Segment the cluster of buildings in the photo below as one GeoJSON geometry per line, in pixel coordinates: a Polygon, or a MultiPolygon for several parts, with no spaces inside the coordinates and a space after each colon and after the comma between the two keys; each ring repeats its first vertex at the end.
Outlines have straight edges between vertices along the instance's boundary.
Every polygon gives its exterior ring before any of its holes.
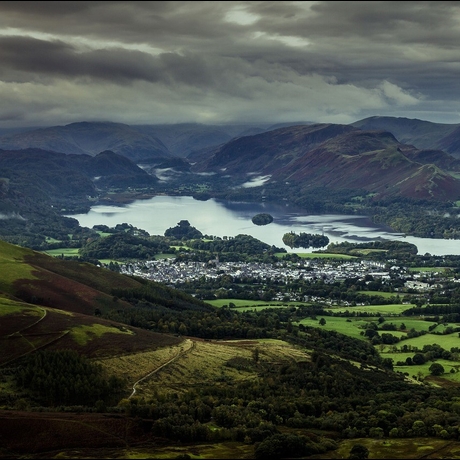
{"type": "MultiPolygon", "coordinates": [[[[177,286],[186,281],[216,279],[223,276],[231,277],[232,281],[238,281],[243,282],[256,279],[258,283],[269,282],[279,284],[286,284],[299,280],[321,280],[325,283],[333,283],[357,278],[368,283],[381,279],[382,283],[393,284],[391,280],[399,279],[398,286],[404,286],[404,290],[396,286],[393,291],[402,291],[422,294],[439,286],[444,279],[442,273],[430,273],[431,281],[426,283],[426,274],[414,273],[403,267],[397,265],[395,260],[383,262],[364,260],[304,259],[300,262],[282,261],[275,263],[241,262],[220,262],[218,258],[206,262],[180,261],[174,258],[134,262],[120,265],[121,273],[138,276],[154,281],[173,286],[177,286]]],[[[299,292],[289,292],[289,301],[309,301],[321,299],[307,298],[299,292]]],[[[286,291],[282,289],[271,300],[286,300],[286,291]]]]}
{"type": "Polygon", "coordinates": [[[389,270],[385,268],[385,264],[379,262],[365,261],[345,261],[341,262],[322,260],[310,260],[298,263],[289,263],[281,261],[277,263],[238,262],[219,262],[218,259],[207,262],[177,262],[174,258],[169,258],[121,265],[121,273],[129,274],[138,276],[162,283],[174,285],[189,280],[197,280],[203,277],[210,278],[217,278],[224,275],[230,275],[233,279],[256,278],[263,280],[277,280],[281,282],[288,282],[297,279],[323,279],[326,283],[340,281],[350,278],[363,277],[367,275],[384,279],[390,279],[389,270]]]}

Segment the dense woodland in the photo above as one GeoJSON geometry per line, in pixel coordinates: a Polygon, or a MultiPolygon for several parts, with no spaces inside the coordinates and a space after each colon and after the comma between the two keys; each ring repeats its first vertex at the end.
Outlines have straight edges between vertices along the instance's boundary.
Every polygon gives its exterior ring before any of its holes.
{"type": "Polygon", "coordinates": [[[86,359],[75,351],[69,350],[54,352],[44,350],[26,356],[15,374],[15,381],[19,388],[30,390],[33,398],[37,404],[45,406],[75,406],[79,405],[101,407],[109,403],[115,404],[122,395],[123,381],[112,375],[105,375],[100,367],[86,359]]]}
{"type": "Polygon", "coordinates": [[[329,237],[322,235],[318,235],[301,232],[300,234],[295,234],[295,232],[289,232],[284,235],[282,239],[284,244],[285,244],[291,248],[319,248],[327,246],[329,242],[329,237]]]}

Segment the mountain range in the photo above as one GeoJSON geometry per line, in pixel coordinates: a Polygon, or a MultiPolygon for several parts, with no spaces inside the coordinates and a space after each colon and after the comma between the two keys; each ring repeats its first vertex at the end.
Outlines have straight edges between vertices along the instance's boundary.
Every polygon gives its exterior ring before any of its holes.
{"type": "Polygon", "coordinates": [[[460,160],[442,151],[424,151],[407,144],[400,143],[391,132],[380,130],[363,130],[349,125],[313,124],[314,125],[288,127],[253,136],[238,138],[222,146],[193,157],[196,161],[191,170],[197,172],[225,173],[233,177],[239,176],[248,178],[255,175],[266,178],[271,182],[298,182],[307,183],[312,187],[328,187],[334,189],[363,189],[381,196],[404,196],[413,198],[447,200],[460,197],[460,180],[454,175],[460,173],[460,160]]]}
{"type": "Polygon", "coordinates": [[[194,124],[150,125],[138,125],[132,126],[120,123],[106,122],[80,122],[62,126],[56,126],[19,131],[15,130],[0,132],[0,149],[9,150],[15,150],[29,148],[36,148],[69,154],[87,154],[93,156],[105,150],[109,150],[124,156],[136,162],[152,159],[166,159],[172,157],[185,157],[191,152],[211,146],[223,144],[238,136],[244,136],[256,134],[283,126],[283,124],[271,125],[225,125],[221,126],[194,124]]]}
{"type": "MultiPolygon", "coordinates": [[[[278,125],[231,125],[217,126],[193,124],[131,126],[118,123],[83,122],[0,135],[0,149],[7,150],[7,162],[2,166],[19,169],[28,167],[12,160],[12,155],[26,155],[32,165],[42,161],[48,162],[52,152],[74,156],[72,160],[76,165],[76,156],[83,155],[87,164],[78,166],[93,178],[107,175],[107,158],[103,159],[99,153],[110,151],[131,161],[134,165],[149,164],[171,169],[178,168],[178,175],[187,171],[237,178],[243,183],[252,177],[262,176],[268,183],[301,182],[312,187],[327,187],[333,189],[363,189],[378,196],[403,196],[413,198],[444,200],[458,200],[460,196],[460,125],[437,124],[421,120],[389,117],[372,117],[347,125],[337,124],[301,122],[278,125]],[[37,155],[37,149],[49,152],[37,155]],[[91,157],[98,158],[97,163],[89,161],[91,157]]],[[[137,170],[133,180],[142,180],[142,173],[137,170]]],[[[144,181],[146,172],[156,171],[144,167],[144,181]]],[[[126,173],[118,173],[119,179],[126,173]]]]}
{"type": "Polygon", "coordinates": [[[390,132],[402,143],[411,144],[420,149],[438,150],[442,150],[452,155],[457,158],[460,158],[460,124],[448,124],[434,123],[417,119],[413,119],[392,117],[386,117],[374,116],[352,123],[352,126],[365,130],[385,130],[390,132]]]}

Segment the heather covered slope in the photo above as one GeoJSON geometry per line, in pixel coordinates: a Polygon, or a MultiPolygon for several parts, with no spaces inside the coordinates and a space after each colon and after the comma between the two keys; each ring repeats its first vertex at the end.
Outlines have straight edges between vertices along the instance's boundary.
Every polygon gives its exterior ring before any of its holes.
{"type": "MultiPolygon", "coordinates": [[[[0,148],[9,147],[3,166],[17,173],[31,168],[18,160],[27,152],[37,166],[29,173],[37,175],[33,182],[40,187],[44,181],[50,189],[58,187],[67,195],[95,196],[94,187],[147,187],[155,185],[157,178],[138,167],[134,163],[143,163],[155,172],[153,165],[164,165],[178,156],[184,156],[191,165],[191,172],[228,176],[238,182],[258,175],[267,177],[271,181],[296,181],[314,186],[339,189],[359,187],[380,196],[401,196],[413,198],[444,200],[458,200],[460,193],[458,174],[460,170],[460,160],[452,155],[460,154],[460,128],[456,125],[442,125],[423,121],[385,117],[373,117],[350,125],[328,124],[297,124],[278,128],[266,127],[244,131],[242,126],[222,127],[187,124],[132,127],[116,123],[79,123],[24,132],[0,137],[0,148]],[[67,159],[50,160],[49,155],[59,155],[49,150],[66,152],[67,159]],[[114,159],[115,154],[124,159],[126,163],[114,159]],[[13,161],[11,149],[19,154],[13,161]],[[26,151],[16,149],[34,147],[26,151]],[[61,171],[55,170],[58,163],[61,171]]],[[[179,174],[187,169],[185,164],[179,174]]]]}
{"type": "MultiPolygon", "coordinates": [[[[401,196],[422,199],[448,200],[460,196],[460,181],[433,164],[424,164],[412,160],[395,144],[387,146],[386,138],[380,145],[372,145],[367,148],[361,142],[359,136],[347,135],[348,139],[335,139],[330,142],[337,144],[333,148],[327,143],[274,174],[273,177],[291,181],[306,181],[313,186],[323,186],[338,189],[365,189],[380,196],[401,196]],[[375,147],[385,147],[380,149],[370,150],[375,147]],[[339,143],[343,147],[336,147],[339,143]],[[358,136],[358,141],[353,140],[358,136]]],[[[373,140],[380,135],[377,131],[373,140]]],[[[384,137],[389,133],[383,133],[384,137]]]]}
{"type": "Polygon", "coordinates": [[[423,120],[393,117],[386,117],[374,116],[353,123],[350,125],[365,130],[385,130],[390,132],[397,138],[399,142],[412,145],[419,149],[442,150],[452,155],[457,158],[460,158],[460,126],[457,124],[445,124],[428,122],[423,120]]]}
{"type": "Polygon", "coordinates": [[[247,123],[239,125],[232,124],[212,125],[193,123],[185,123],[161,125],[134,125],[133,128],[145,134],[151,135],[161,140],[171,153],[179,157],[187,157],[194,152],[209,148],[214,148],[230,141],[234,138],[239,137],[253,135],[272,130],[285,126],[290,126],[308,123],[290,122],[274,125],[268,125],[265,123],[247,123]]]}
{"type": "Polygon", "coordinates": [[[404,154],[410,159],[416,162],[423,164],[433,164],[446,171],[456,172],[460,171],[460,160],[445,152],[441,150],[423,149],[425,150],[415,150],[410,148],[403,150],[404,154]]]}
{"type": "Polygon", "coordinates": [[[459,166],[454,158],[443,152],[422,155],[418,149],[401,143],[389,132],[379,130],[365,131],[346,125],[333,125],[319,124],[313,125],[289,127],[258,135],[240,138],[208,153],[207,157],[196,163],[192,168],[197,172],[213,172],[247,179],[249,174],[270,177],[270,181],[289,181],[306,184],[312,187],[327,187],[333,189],[363,189],[380,196],[403,196],[413,198],[444,200],[460,198],[460,181],[440,167],[445,166],[450,170],[459,171],[459,166]]]}
{"type": "Polygon", "coordinates": [[[59,308],[77,313],[93,315],[95,308],[117,308],[129,305],[121,299],[114,298],[113,289],[134,291],[144,289],[146,285],[151,286],[151,296],[158,308],[197,309],[206,310],[212,308],[191,296],[156,283],[124,275],[86,263],[58,259],[35,251],[6,243],[0,240],[0,253],[3,259],[3,265],[7,264],[9,272],[0,275],[0,291],[6,292],[24,301],[35,300],[38,304],[55,308],[59,308]]]}
{"type": "MultiPolygon", "coordinates": [[[[156,333],[99,317],[103,312],[118,311],[130,312],[133,308],[131,303],[114,295],[113,290],[135,293],[141,298],[147,291],[146,282],[122,275],[88,264],[57,259],[34,251],[0,241],[0,336],[2,340],[2,353],[0,363],[5,363],[44,347],[48,349],[74,349],[89,357],[113,355],[152,349],[178,343],[182,340],[169,334],[156,333]]],[[[209,310],[213,308],[190,296],[155,283],[148,283],[152,286],[148,291],[151,307],[160,311],[195,309],[209,310]]]]}
{"type": "Polygon", "coordinates": [[[194,165],[193,171],[200,172],[224,171],[229,174],[244,174],[250,172],[257,172],[261,174],[271,174],[281,166],[285,166],[305,153],[331,138],[348,131],[353,131],[354,128],[342,125],[318,124],[320,125],[298,126],[283,128],[257,135],[241,137],[230,142],[208,153],[206,159],[194,165]]]}

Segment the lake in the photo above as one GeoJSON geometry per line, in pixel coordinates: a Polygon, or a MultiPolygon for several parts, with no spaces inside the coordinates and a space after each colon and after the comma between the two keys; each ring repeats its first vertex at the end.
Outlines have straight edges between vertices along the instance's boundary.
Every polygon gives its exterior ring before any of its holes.
{"type": "Polygon", "coordinates": [[[112,227],[122,223],[127,223],[144,230],[153,235],[163,235],[168,228],[176,226],[180,220],[188,220],[191,225],[206,235],[222,236],[235,236],[239,234],[248,234],[266,243],[285,249],[289,252],[311,252],[315,249],[304,249],[292,250],[282,242],[283,235],[288,232],[322,234],[326,235],[332,243],[374,241],[380,239],[406,241],[417,246],[419,255],[427,253],[434,255],[460,254],[460,240],[430,239],[407,236],[394,232],[386,226],[375,224],[366,216],[331,214],[313,215],[287,204],[234,202],[211,199],[207,201],[200,201],[186,196],[157,196],[146,200],[139,200],[124,206],[113,206],[101,205],[93,206],[88,213],[69,216],[77,219],[82,226],[91,228],[95,225],[102,224],[112,227]],[[273,216],[274,222],[265,226],[254,225],[251,220],[254,215],[259,213],[267,213],[273,216]]]}

